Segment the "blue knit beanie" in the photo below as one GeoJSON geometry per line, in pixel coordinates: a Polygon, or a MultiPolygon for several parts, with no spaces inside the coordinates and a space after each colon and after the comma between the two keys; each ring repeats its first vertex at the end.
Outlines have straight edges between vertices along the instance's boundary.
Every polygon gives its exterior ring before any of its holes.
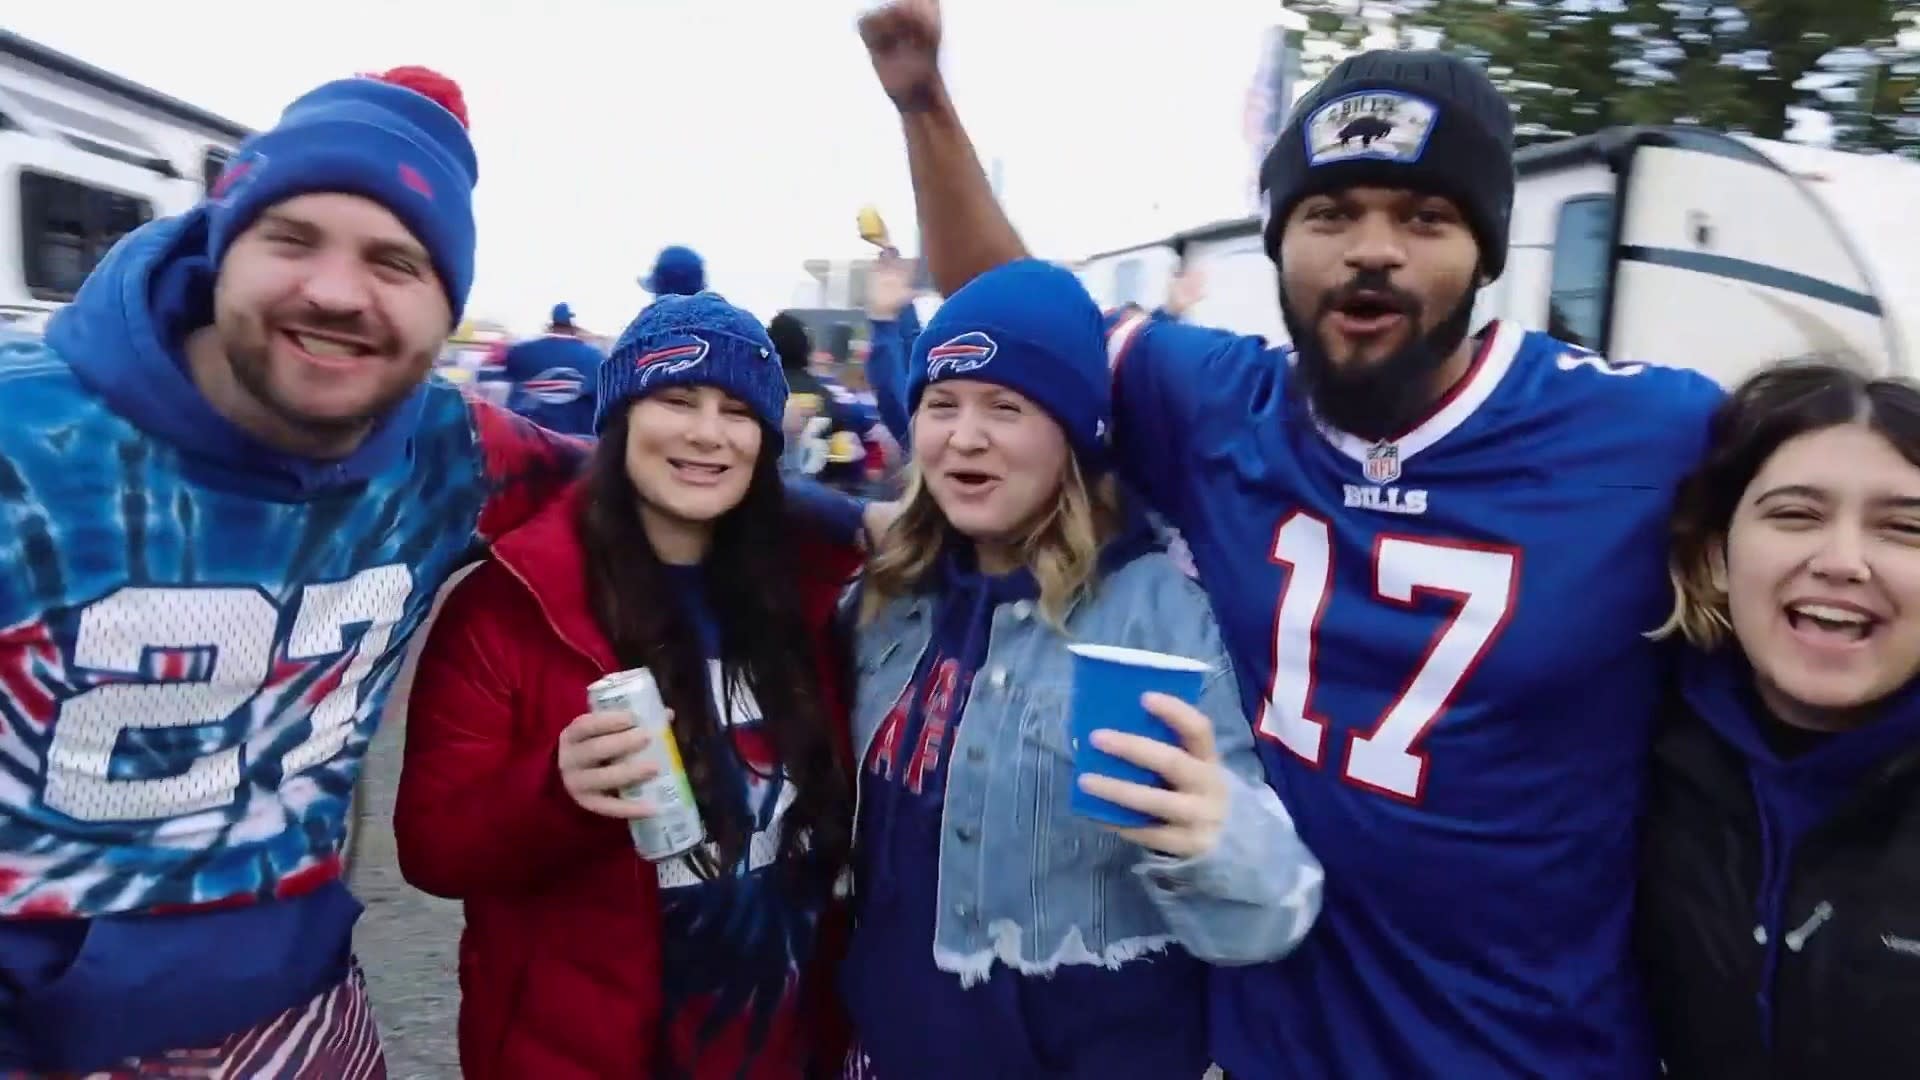
{"type": "Polygon", "coordinates": [[[949,379],[977,380],[1004,386],[1030,398],[1059,424],[1084,469],[1098,473],[1108,466],[1107,434],[1111,412],[1111,387],[1101,311],[1073,273],[1043,261],[1027,258],[984,273],[946,299],[915,341],[908,385],[908,408],[915,411],[928,384],[949,379]]]}
{"type": "Polygon", "coordinates": [[[783,445],[782,425],[789,388],[773,345],[759,319],[714,293],[704,292],[689,296],[667,295],[644,308],[622,333],[600,371],[594,429],[599,433],[611,416],[634,400],[671,386],[713,386],[744,402],[768,430],[773,452],[778,453],[783,445]]]}
{"type": "Polygon", "coordinates": [[[653,268],[642,283],[644,289],[658,297],[672,295],[692,295],[706,290],[704,261],[698,253],[685,246],[675,245],[664,248],[657,257],[653,268]]]}
{"type": "Polygon", "coordinates": [[[217,267],[234,240],[268,207],[304,193],[335,192],[361,195],[379,203],[401,220],[426,249],[450,301],[454,325],[460,323],[473,278],[476,238],[471,192],[477,182],[477,160],[463,119],[425,93],[375,77],[358,77],[329,82],[288,105],[276,126],[249,139],[225,168],[209,197],[209,254],[217,267]]]}

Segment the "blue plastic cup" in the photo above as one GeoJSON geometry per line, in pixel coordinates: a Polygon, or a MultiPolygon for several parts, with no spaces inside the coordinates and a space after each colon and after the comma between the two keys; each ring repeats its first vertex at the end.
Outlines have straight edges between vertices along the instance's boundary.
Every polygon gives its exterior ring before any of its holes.
{"type": "Polygon", "coordinates": [[[1074,753],[1074,785],[1069,806],[1077,813],[1095,821],[1126,828],[1155,825],[1161,820],[1086,793],[1078,786],[1081,774],[1094,774],[1162,789],[1167,786],[1159,774],[1098,750],[1089,736],[1102,729],[1148,737],[1175,746],[1182,745],[1175,732],[1141,705],[1142,694],[1157,692],[1197,705],[1210,665],[1187,657],[1115,646],[1078,644],[1067,647],[1074,658],[1070,711],[1071,736],[1074,753]]]}

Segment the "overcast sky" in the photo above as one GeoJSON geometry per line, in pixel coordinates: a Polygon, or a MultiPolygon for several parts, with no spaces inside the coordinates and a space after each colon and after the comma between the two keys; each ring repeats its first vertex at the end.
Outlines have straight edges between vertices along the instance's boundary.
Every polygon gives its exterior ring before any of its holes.
{"type": "MultiPolygon", "coordinates": [[[[793,301],[803,259],[864,255],[852,224],[859,205],[872,201],[911,250],[912,202],[897,122],[875,82],[854,28],[858,0],[545,0],[338,0],[295,6],[246,0],[15,0],[4,25],[28,37],[241,122],[263,128],[295,96],[330,78],[414,62],[437,67],[464,85],[479,162],[479,268],[470,313],[531,330],[556,300],[569,300],[589,327],[618,330],[646,300],[635,282],[663,243],[689,243],[708,257],[713,286],[765,317],[793,301]]],[[[1243,212],[1251,170],[1242,116],[1264,26],[1280,8],[1279,0],[946,0],[949,81],[983,154],[1004,159],[1007,200],[1031,247],[1050,257],[1074,257],[1243,212]]]]}

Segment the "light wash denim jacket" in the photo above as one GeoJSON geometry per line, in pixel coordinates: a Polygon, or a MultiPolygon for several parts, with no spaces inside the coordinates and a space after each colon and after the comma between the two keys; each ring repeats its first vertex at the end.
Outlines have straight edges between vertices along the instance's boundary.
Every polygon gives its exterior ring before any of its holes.
{"type": "MultiPolygon", "coordinates": [[[[1065,637],[1045,621],[1031,601],[1004,602],[993,613],[986,659],[975,678],[957,726],[943,804],[934,960],[968,985],[987,979],[995,960],[1021,973],[1046,973],[1063,964],[1095,964],[1113,968],[1176,943],[1205,963],[1253,964],[1286,955],[1304,936],[1319,913],[1323,871],[1264,777],[1214,616],[1200,589],[1162,552],[1138,556],[1107,575],[1067,613],[1065,637]],[[1073,813],[1069,806],[1073,776],[1069,718],[1070,642],[1123,646],[1182,655],[1212,664],[1198,707],[1213,720],[1216,745],[1230,774],[1230,807],[1218,842],[1210,852],[1187,860],[1154,854],[1073,813]]],[[[927,593],[893,600],[853,635],[857,679],[853,729],[857,761],[864,761],[875,734],[910,681],[931,638],[935,598],[927,593]]]]}

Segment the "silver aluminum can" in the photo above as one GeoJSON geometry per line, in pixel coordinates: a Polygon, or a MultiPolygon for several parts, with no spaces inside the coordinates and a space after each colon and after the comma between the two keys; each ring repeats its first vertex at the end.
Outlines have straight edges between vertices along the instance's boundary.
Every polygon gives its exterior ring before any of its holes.
{"type": "Polygon", "coordinates": [[[633,758],[657,766],[655,777],[622,790],[623,797],[649,801],[656,811],[652,816],[628,822],[635,850],[648,861],[661,862],[688,853],[707,839],[692,787],[682,761],[656,681],[649,671],[642,668],[612,673],[588,686],[589,707],[595,712],[625,712],[634,718],[634,725],[649,735],[651,743],[633,758]]]}

